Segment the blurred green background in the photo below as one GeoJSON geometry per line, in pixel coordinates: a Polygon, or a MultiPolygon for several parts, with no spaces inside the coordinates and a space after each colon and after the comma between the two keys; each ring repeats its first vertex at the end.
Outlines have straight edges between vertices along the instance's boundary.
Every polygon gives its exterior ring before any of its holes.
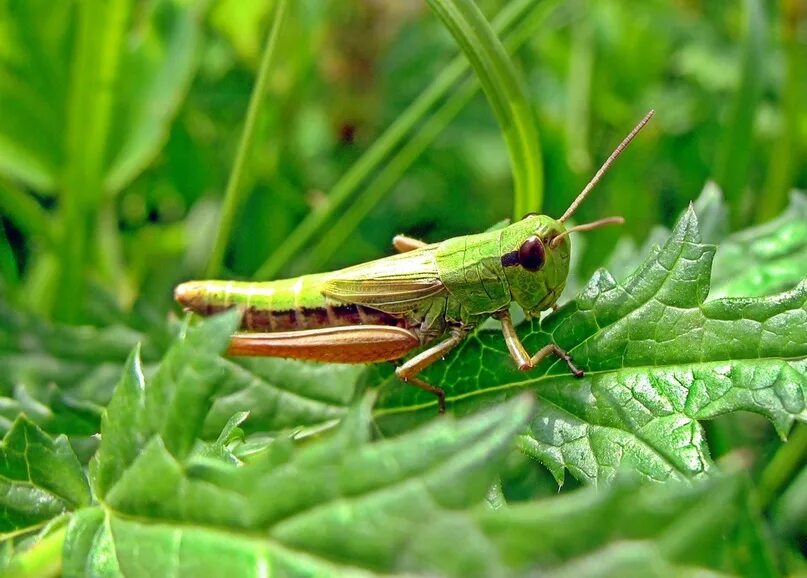
{"type": "MultiPolygon", "coordinates": [[[[0,0],[0,237],[3,300],[59,322],[104,324],[137,310],[135,325],[166,316],[175,282],[204,276],[217,232],[220,212],[276,3],[268,0],[48,2],[41,0],[0,0]]],[[[424,2],[295,0],[289,3],[254,124],[254,140],[244,157],[240,203],[233,219],[220,276],[246,278],[292,275],[335,268],[391,253],[390,238],[400,231],[430,241],[480,231],[513,213],[513,191],[507,148],[483,93],[461,88],[475,77],[467,69],[458,82],[446,81],[459,48],[424,2]],[[434,94],[434,82],[448,88],[418,110],[409,108],[434,94]],[[389,129],[404,122],[399,139],[389,141],[389,129]],[[345,203],[329,207],[329,193],[343,196],[345,203]],[[290,238],[300,247],[281,254],[290,238]]],[[[623,136],[650,107],[657,110],[656,117],[577,215],[578,222],[616,214],[626,216],[625,232],[641,242],[655,224],[669,224],[712,178],[726,194],[734,228],[770,219],[785,207],[789,189],[807,185],[807,75],[807,1],[770,2],[565,0],[523,1],[483,0],[478,3],[489,20],[499,23],[508,10],[512,21],[498,32],[524,78],[542,148],[545,192],[542,212],[558,216],[623,136]]],[[[601,263],[622,232],[612,228],[592,233],[579,269],[583,278],[601,263]]]]}

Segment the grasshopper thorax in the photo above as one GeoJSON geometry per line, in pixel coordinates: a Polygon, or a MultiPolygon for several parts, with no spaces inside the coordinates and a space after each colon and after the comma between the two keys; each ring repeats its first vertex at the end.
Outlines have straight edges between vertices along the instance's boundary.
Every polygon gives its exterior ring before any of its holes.
{"type": "Polygon", "coordinates": [[[547,309],[555,303],[564,289],[569,267],[571,244],[563,223],[545,215],[528,215],[522,220],[512,224],[502,230],[500,239],[501,261],[511,296],[524,310],[527,315],[534,316],[547,309]]]}

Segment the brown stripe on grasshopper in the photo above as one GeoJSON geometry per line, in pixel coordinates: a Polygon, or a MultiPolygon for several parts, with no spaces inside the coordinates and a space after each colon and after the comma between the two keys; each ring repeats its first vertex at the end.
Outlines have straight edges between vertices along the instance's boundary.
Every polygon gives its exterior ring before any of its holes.
{"type": "Polygon", "coordinates": [[[336,326],[363,325],[382,325],[395,326],[400,324],[400,320],[395,316],[378,310],[351,304],[342,304],[325,307],[311,308],[301,308],[296,310],[282,311],[253,311],[250,317],[252,324],[241,326],[246,330],[258,332],[262,331],[266,332],[314,329],[336,326]]]}
{"type": "MultiPolygon", "coordinates": [[[[243,313],[241,327],[244,331],[269,333],[278,332],[358,325],[400,326],[403,322],[397,317],[378,310],[351,304],[331,305],[321,308],[303,308],[296,310],[268,310],[253,306],[242,307],[243,313]]],[[[226,311],[238,307],[234,305],[222,305],[210,303],[205,303],[197,306],[186,305],[185,309],[207,316],[226,311]]]]}

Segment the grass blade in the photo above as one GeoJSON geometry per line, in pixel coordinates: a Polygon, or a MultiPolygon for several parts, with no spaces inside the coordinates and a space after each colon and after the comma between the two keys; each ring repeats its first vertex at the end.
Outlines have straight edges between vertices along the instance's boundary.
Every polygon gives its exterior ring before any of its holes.
{"type": "MultiPolygon", "coordinates": [[[[567,163],[576,172],[591,172],[592,161],[589,151],[591,105],[593,73],[596,59],[591,18],[576,18],[571,25],[572,42],[569,58],[570,73],[567,94],[568,105],[566,117],[567,163]]],[[[587,0],[577,0],[576,13],[585,14],[590,7],[587,0]]]]}
{"type": "Polygon", "coordinates": [[[82,2],[78,6],[78,26],[71,72],[71,82],[68,106],[67,133],[65,139],[68,163],[62,196],[62,204],[59,273],[46,295],[46,307],[52,309],[55,317],[68,322],[78,321],[83,307],[86,283],[85,271],[91,259],[90,243],[98,207],[103,201],[103,180],[104,162],[114,99],[113,88],[118,74],[125,33],[130,16],[131,2],[124,0],[82,2]]]}
{"type": "Polygon", "coordinates": [[[48,214],[32,196],[28,194],[11,182],[5,179],[0,179],[0,208],[5,216],[22,232],[26,235],[44,239],[50,247],[54,244],[52,228],[48,214]]]}
{"type": "Polygon", "coordinates": [[[276,7],[272,25],[264,49],[257,79],[250,98],[245,124],[238,147],[235,160],[228,181],[222,211],[217,229],[215,241],[206,274],[211,277],[218,275],[223,263],[227,245],[234,222],[245,199],[246,191],[243,186],[247,154],[254,144],[256,122],[267,84],[280,30],[285,18],[287,0],[279,0],[276,7]]]}
{"type": "Polygon", "coordinates": [[[512,62],[488,22],[472,0],[429,0],[429,5],[452,34],[473,66],[498,121],[508,148],[514,180],[514,217],[518,218],[530,211],[539,210],[543,201],[541,155],[536,125],[523,85],[512,62]]]}
{"type": "MultiPolygon", "coordinates": [[[[353,205],[341,215],[331,227],[320,235],[316,244],[310,252],[311,258],[309,265],[312,269],[317,270],[324,266],[327,261],[351,235],[362,220],[384,197],[394,186],[409,167],[472,98],[480,87],[477,78],[468,78],[461,87],[446,100],[378,174],[358,195],[353,205]]],[[[557,0],[552,0],[530,5],[531,10],[523,15],[515,29],[504,37],[505,46],[509,52],[515,52],[529,39],[534,38],[537,31],[553,30],[565,20],[557,19],[551,24],[547,22],[557,14],[561,3],[557,0]]]]}
{"type": "Polygon", "coordinates": [[[753,126],[757,108],[762,95],[765,61],[765,50],[767,21],[762,0],[744,0],[746,36],[743,47],[740,84],[736,92],[736,98],[732,104],[729,119],[720,142],[721,144],[716,153],[714,178],[726,196],[729,206],[733,209],[732,220],[735,226],[744,221],[747,213],[747,203],[742,199],[752,159],[753,126]]]}
{"type": "MultiPolygon", "coordinates": [[[[393,152],[412,132],[428,113],[462,78],[469,67],[467,59],[458,55],[443,71],[397,119],[386,130],[333,186],[327,198],[327,203],[308,214],[299,225],[259,268],[255,274],[256,279],[276,278],[281,270],[304,247],[308,246],[313,238],[323,230],[332,217],[342,211],[358,188],[393,152]]],[[[493,26],[498,33],[502,33],[515,23],[521,21],[528,9],[534,6],[534,0],[517,0],[507,5],[494,20],[493,26]]]]}
{"type": "Polygon", "coordinates": [[[787,195],[794,181],[800,155],[799,144],[800,116],[802,115],[805,83],[803,72],[807,67],[807,46],[799,36],[799,30],[807,24],[807,12],[796,9],[794,4],[791,10],[781,9],[781,28],[783,36],[783,49],[785,61],[785,75],[781,105],[782,127],[771,148],[766,182],[761,195],[757,197],[755,205],[757,209],[755,222],[765,222],[771,220],[783,210],[787,203],[787,195]]]}
{"type": "Polygon", "coordinates": [[[15,257],[8,240],[2,220],[0,220],[0,280],[8,286],[16,286],[19,282],[19,271],[15,257]]]}

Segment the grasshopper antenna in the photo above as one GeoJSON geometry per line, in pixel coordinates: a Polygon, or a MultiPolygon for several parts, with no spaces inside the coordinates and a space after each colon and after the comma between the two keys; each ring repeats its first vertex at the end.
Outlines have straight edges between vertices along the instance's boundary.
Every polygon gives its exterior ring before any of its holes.
{"type": "Polygon", "coordinates": [[[613,163],[644,126],[649,122],[656,111],[650,110],[617,147],[599,169],[591,180],[571,204],[558,221],[564,222],[571,217],[579,206],[598,183],[613,163]]]}
{"type": "Polygon", "coordinates": [[[604,218],[593,222],[578,225],[571,227],[553,238],[550,243],[550,247],[554,249],[559,245],[563,238],[574,232],[590,231],[599,228],[603,226],[615,224],[620,225],[625,223],[624,217],[618,216],[604,218]]]}

